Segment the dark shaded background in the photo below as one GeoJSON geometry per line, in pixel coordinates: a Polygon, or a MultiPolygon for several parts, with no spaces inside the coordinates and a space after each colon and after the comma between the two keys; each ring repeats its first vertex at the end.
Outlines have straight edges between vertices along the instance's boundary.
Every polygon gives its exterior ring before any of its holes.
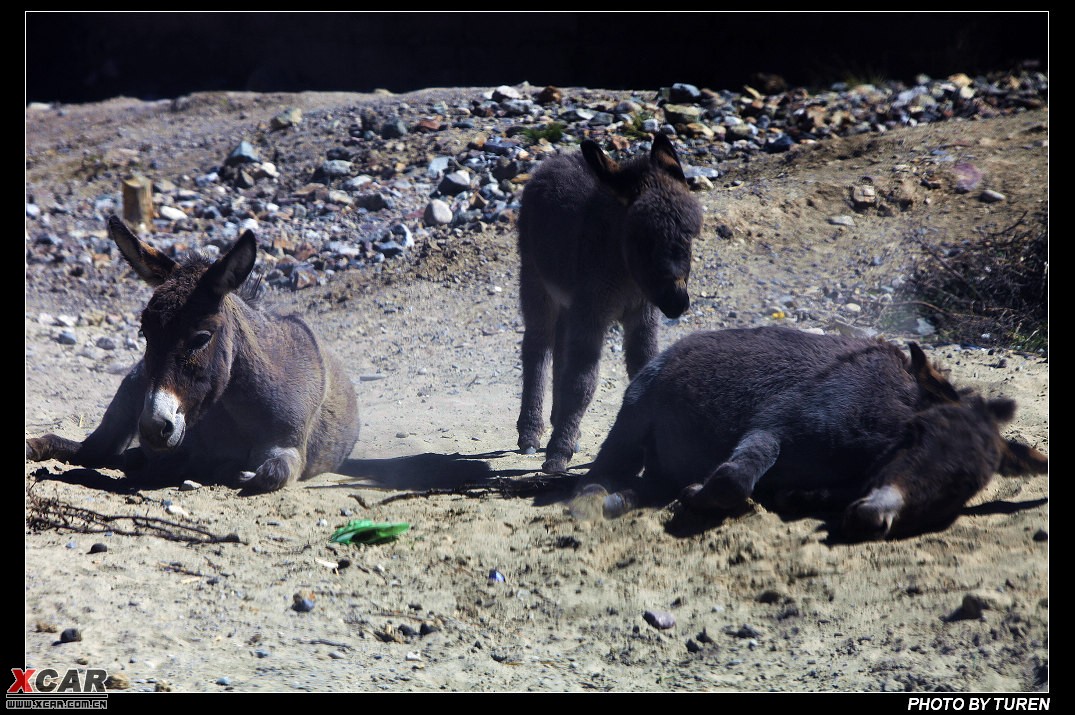
{"type": "Polygon", "coordinates": [[[380,87],[398,92],[434,86],[490,86],[521,83],[618,89],[654,89],[680,81],[714,89],[739,89],[758,72],[778,73],[792,86],[825,87],[836,81],[913,80],[917,72],[940,78],[957,71],[972,74],[1009,69],[1029,59],[1047,72],[1049,13],[1039,12],[876,13],[558,13],[445,12],[351,13],[26,13],[26,101],[86,102],[122,95],[147,99],[168,98],[205,90],[299,91],[306,90],[370,91],[380,87]]]}

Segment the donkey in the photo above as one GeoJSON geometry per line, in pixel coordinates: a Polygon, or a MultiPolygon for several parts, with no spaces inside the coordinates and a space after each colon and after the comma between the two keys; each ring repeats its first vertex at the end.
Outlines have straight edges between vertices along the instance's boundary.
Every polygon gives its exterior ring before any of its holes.
{"type": "Polygon", "coordinates": [[[644,500],[679,491],[680,503],[697,512],[737,509],[752,495],[773,497],[785,508],[804,505],[843,509],[843,531],[852,539],[878,539],[949,526],[965,503],[988,484],[994,472],[1007,476],[1047,473],[1048,459],[1033,448],[1002,437],[997,426],[1012,419],[1017,405],[1008,398],[985,399],[970,389],[955,389],[914,343],[909,343],[909,359],[894,343],[816,334],[780,327],[697,332],[682,339],[649,363],[628,387],[618,416],[587,476],[582,494],[602,496],[605,516],[616,517],[644,500]]]}
{"type": "Polygon", "coordinates": [[[90,468],[104,467],[168,478],[198,475],[260,491],[271,491],[337,468],[352,450],[360,433],[355,389],[338,359],[324,349],[309,327],[297,316],[276,316],[261,309],[254,300],[258,281],[247,281],[255,264],[257,246],[254,234],[247,229],[226,254],[214,262],[198,255],[180,264],[139,239],[117,216],[108,219],[108,231],[129,264],[154,290],[140,321],[147,345],[144,356],[125,377],[99,425],[81,444],[52,434],[26,440],[26,458],[35,461],[51,459],[90,468]],[[127,450],[137,435],[141,449],[127,450]]]}
{"type": "Polygon", "coordinates": [[[524,189],[519,217],[520,299],[525,328],[522,346],[523,385],[517,444],[527,455],[536,452],[544,431],[543,401],[550,358],[553,375],[551,422],[553,429],[542,470],[551,474],[565,471],[576,447],[581,420],[594,395],[604,336],[614,320],[623,323],[627,376],[633,378],[658,351],[658,310],[674,320],[690,306],[687,283],[691,266],[691,242],[701,231],[702,209],[689,190],[677,153],[667,136],[657,134],[649,156],[616,162],[589,139],[581,144],[581,154],[559,155],[545,160],[524,189]]]}

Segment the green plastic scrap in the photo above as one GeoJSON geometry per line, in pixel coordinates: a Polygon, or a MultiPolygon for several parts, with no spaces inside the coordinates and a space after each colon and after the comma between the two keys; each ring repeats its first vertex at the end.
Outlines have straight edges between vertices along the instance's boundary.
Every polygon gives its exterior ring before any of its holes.
{"type": "Polygon", "coordinates": [[[410,528],[410,524],[405,522],[391,523],[376,523],[370,520],[353,520],[346,525],[336,530],[329,539],[333,542],[340,543],[357,543],[369,545],[382,544],[393,540],[410,528]]]}

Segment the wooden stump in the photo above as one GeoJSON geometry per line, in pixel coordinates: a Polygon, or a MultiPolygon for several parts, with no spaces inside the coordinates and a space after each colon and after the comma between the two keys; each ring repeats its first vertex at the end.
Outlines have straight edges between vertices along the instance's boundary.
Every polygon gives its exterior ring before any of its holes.
{"type": "Polygon", "coordinates": [[[123,200],[123,219],[135,230],[148,230],[152,228],[152,220],[155,214],[152,199],[152,182],[148,179],[139,175],[123,180],[122,190],[123,200]]]}

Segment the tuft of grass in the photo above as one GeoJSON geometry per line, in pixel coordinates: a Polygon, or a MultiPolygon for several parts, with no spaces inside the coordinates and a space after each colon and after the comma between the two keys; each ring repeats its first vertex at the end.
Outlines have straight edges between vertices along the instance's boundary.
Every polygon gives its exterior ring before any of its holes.
{"type": "Polygon", "coordinates": [[[542,138],[554,144],[560,141],[564,135],[565,124],[557,122],[552,122],[536,127],[528,127],[523,129],[521,133],[523,136],[527,137],[529,144],[537,144],[542,138]]]}
{"type": "MultiPolygon", "coordinates": [[[[911,238],[919,250],[907,288],[909,300],[901,302],[905,306],[913,304],[916,314],[930,321],[936,328],[938,337],[951,342],[1001,346],[1032,352],[1048,353],[1048,232],[1045,215],[1024,215],[1011,226],[995,231],[985,227],[977,228],[978,238],[953,245],[932,246],[920,232],[911,238]]],[[[902,320],[901,316],[893,312],[887,322],[902,320]]]]}

